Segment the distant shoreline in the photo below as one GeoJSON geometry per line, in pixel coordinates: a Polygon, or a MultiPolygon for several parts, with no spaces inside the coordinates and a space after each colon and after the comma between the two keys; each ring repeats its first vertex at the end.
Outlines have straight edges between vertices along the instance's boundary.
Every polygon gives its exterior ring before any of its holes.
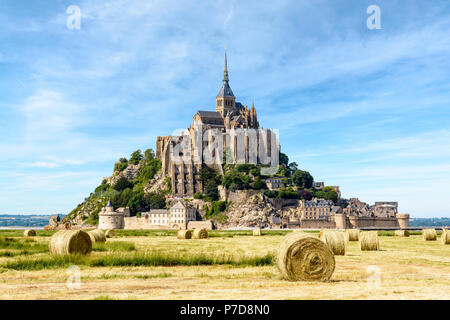
{"type": "Polygon", "coordinates": [[[0,226],[0,230],[22,230],[29,229],[42,230],[45,228],[42,226],[0,226]]]}

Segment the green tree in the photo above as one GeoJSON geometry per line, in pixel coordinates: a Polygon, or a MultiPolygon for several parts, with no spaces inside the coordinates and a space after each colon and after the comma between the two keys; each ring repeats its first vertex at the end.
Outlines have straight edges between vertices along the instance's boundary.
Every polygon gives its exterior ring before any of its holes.
{"type": "Polygon", "coordinates": [[[132,194],[132,190],[130,188],[126,188],[121,192],[114,195],[111,199],[111,204],[112,204],[114,208],[125,207],[126,207],[128,203],[131,198],[132,194]]]}
{"type": "Polygon", "coordinates": [[[249,188],[251,181],[250,177],[240,172],[235,169],[232,170],[227,172],[224,176],[222,181],[222,185],[228,189],[232,191],[247,189],[249,188]]]}
{"type": "Polygon", "coordinates": [[[133,164],[137,164],[143,159],[143,155],[140,149],[138,149],[131,154],[130,158],[129,163],[133,164]]]}
{"type": "Polygon", "coordinates": [[[288,167],[290,172],[292,173],[296,171],[297,169],[298,171],[298,164],[295,162],[291,162],[293,163],[290,163],[288,167]]]}
{"type": "Polygon", "coordinates": [[[133,183],[129,181],[129,180],[124,177],[120,177],[114,185],[113,188],[118,191],[120,191],[124,190],[128,188],[133,188],[133,183]]]}
{"type": "Polygon", "coordinates": [[[142,191],[140,192],[134,192],[131,196],[127,204],[127,205],[130,209],[130,212],[134,214],[138,212],[146,211],[147,209],[146,203],[144,200],[144,192],[142,191]]]}
{"type": "Polygon", "coordinates": [[[324,187],[323,189],[316,192],[315,193],[315,197],[322,199],[334,201],[332,202],[336,203],[338,199],[338,197],[337,193],[333,188],[329,187],[324,187]]]}
{"type": "Polygon", "coordinates": [[[279,161],[280,165],[283,165],[281,166],[287,167],[289,162],[289,159],[287,155],[281,152],[279,154],[279,161]]]}
{"type": "Polygon", "coordinates": [[[144,197],[146,204],[146,208],[147,210],[152,209],[164,209],[166,206],[166,199],[163,193],[149,193],[144,196],[144,197]]]}
{"type": "Polygon", "coordinates": [[[216,180],[217,172],[216,170],[207,166],[203,166],[200,170],[199,175],[200,175],[200,179],[203,185],[205,185],[211,180],[216,180]]]}
{"type": "Polygon", "coordinates": [[[144,159],[147,160],[153,160],[155,158],[155,154],[154,150],[150,148],[150,149],[145,150],[144,153],[144,159]]]}
{"type": "Polygon", "coordinates": [[[306,171],[300,170],[296,170],[292,175],[291,179],[294,185],[295,185],[303,189],[307,189],[311,188],[312,185],[314,180],[310,173],[306,171]]]}
{"type": "Polygon", "coordinates": [[[211,180],[207,183],[206,187],[204,197],[211,201],[215,201],[219,199],[219,192],[217,187],[217,183],[213,180],[211,180]]]}

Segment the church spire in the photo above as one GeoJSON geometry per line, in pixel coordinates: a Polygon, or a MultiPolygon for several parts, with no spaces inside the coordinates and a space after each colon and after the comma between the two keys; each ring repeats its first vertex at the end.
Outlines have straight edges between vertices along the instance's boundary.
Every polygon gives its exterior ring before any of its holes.
{"type": "Polygon", "coordinates": [[[224,118],[228,112],[233,113],[236,109],[235,97],[229,85],[228,69],[227,62],[227,52],[225,47],[225,59],[224,63],[223,82],[222,86],[216,98],[216,111],[220,113],[224,118]]]}
{"type": "Polygon", "coordinates": [[[223,82],[226,83],[224,82],[228,83],[229,79],[228,75],[227,60],[227,52],[225,48],[225,56],[224,73],[223,82]]]}

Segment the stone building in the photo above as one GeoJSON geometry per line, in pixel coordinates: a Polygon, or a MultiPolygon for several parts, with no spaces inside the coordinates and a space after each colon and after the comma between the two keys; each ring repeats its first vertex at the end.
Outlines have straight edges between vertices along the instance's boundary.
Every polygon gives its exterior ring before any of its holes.
{"type": "Polygon", "coordinates": [[[235,163],[266,163],[267,157],[272,157],[278,163],[278,152],[272,152],[271,149],[279,151],[279,144],[276,138],[276,134],[271,130],[260,128],[254,103],[250,109],[237,101],[229,84],[227,58],[225,53],[225,63],[222,86],[217,94],[215,111],[200,110],[195,113],[192,125],[180,136],[173,136],[157,137],[156,146],[156,157],[161,159],[164,174],[171,177],[172,191],[175,196],[191,196],[199,192],[203,192],[203,187],[200,177],[200,170],[205,165],[213,168],[222,174],[222,162],[224,154],[235,163]],[[184,144],[183,152],[175,151],[175,145],[184,144]],[[219,135],[222,139],[216,139],[216,136],[207,136],[212,132],[219,135]],[[174,161],[174,153],[176,157],[181,157],[184,161],[174,161]],[[263,156],[258,152],[263,147],[266,152],[263,156]],[[205,161],[206,157],[213,158],[213,161],[205,161]],[[255,144],[253,133],[257,132],[255,144]],[[237,131],[245,133],[237,135],[237,131]],[[252,132],[248,129],[257,129],[252,132]],[[258,151],[256,157],[254,151],[258,151]]]}
{"type": "Polygon", "coordinates": [[[106,207],[102,208],[99,214],[99,222],[98,229],[106,230],[113,229],[124,229],[124,218],[130,216],[130,212],[129,208],[119,208],[115,211],[110,201],[108,201],[106,207]]]}
{"type": "Polygon", "coordinates": [[[186,229],[189,222],[196,220],[196,210],[192,207],[188,205],[185,201],[180,200],[170,207],[170,217],[173,228],[178,229],[186,229]]]}
{"type": "Polygon", "coordinates": [[[328,200],[314,198],[309,201],[301,200],[299,204],[299,210],[302,219],[329,219],[331,215],[331,210],[334,205],[332,201],[328,200]]]}
{"type": "Polygon", "coordinates": [[[140,217],[126,217],[124,220],[124,229],[186,229],[191,221],[196,221],[196,210],[183,200],[176,200],[169,209],[154,209],[147,212],[143,212],[140,217]]]}
{"type": "Polygon", "coordinates": [[[372,215],[376,217],[395,217],[397,213],[398,209],[398,203],[396,202],[375,202],[374,206],[372,207],[371,208],[372,215]]]}

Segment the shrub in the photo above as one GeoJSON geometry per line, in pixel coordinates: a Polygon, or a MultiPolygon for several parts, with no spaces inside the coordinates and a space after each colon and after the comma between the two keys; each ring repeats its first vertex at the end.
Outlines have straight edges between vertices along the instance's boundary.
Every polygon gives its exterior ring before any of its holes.
{"type": "Polygon", "coordinates": [[[266,189],[267,187],[266,183],[259,177],[257,177],[254,182],[250,184],[251,188],[257,190],[266,189]]]}
{"type": "Polygon", "coordinates": [[[120,191],[124,190],[128,188],[133,188],[134,184],[124,177],[120,177],[114,185],[113,188],[118,191],[120,191]]]}
{"type": "Polygon", "coordinates": [[[278,197],[278,191],[274,190],[265,190],[264,193],[264,195],[270,198],[274,198],[278,197]]]}
{"type": "Polygon", "coordinates": [[[237,171],[246,173],[248,174],[252,169],[256,169],[256,166],[253,164],[248,163],[244,164],[238,164],[236,167],[237,171]]]}
{"type": "Polygon", "coordinates": [[[299,193],[298,193],[290,188],[283,188],[285,189],[280,189],[278,193],[278,198],[289,199],[299,199],[299,193]]]}
{"type": "Polygon", "coordinates": [[[260,169],[261,168],[255,168],[250,170],[250,174],[254,177],[260,177],[261,174],[260,169]]]}
{"type": "Polygon", "coordinates": [[[213,201],[211,204],[211,208],[208,208],[208,206],[206,204],[204,208],[205,212],[205,216],[209,218],[219,214],[227,210],[228,204],[226,201],[213,201]]]}
{"type": "Polygon", "coordinates": [[[199,192],[193,195],[194,199],[203,199],[203,194],[199,192]]]}
{"type": "Polygon", "coordinates": [[[98,186],[95,190],[95,193],[103,192],[107,190],[108,189],[110,185],[108,184],[106,179],[105,178],[102,182],[102,184],[98,186]]]}
{"type": "Polygon", "coordinates": [[[119,172],[121,172],[127,168],[128,164],[128,162],[117,162],[114,167],[114,171],[119,172]]]}
{"type": "Polygon", "coordinates": [[[151,159],[146,162],[145,165],[140,168],[139,176],[136,178],[136,182],[139,183],[147,183],[151,180],[161,167],[161,161],[158,159],[151,159]]]}

